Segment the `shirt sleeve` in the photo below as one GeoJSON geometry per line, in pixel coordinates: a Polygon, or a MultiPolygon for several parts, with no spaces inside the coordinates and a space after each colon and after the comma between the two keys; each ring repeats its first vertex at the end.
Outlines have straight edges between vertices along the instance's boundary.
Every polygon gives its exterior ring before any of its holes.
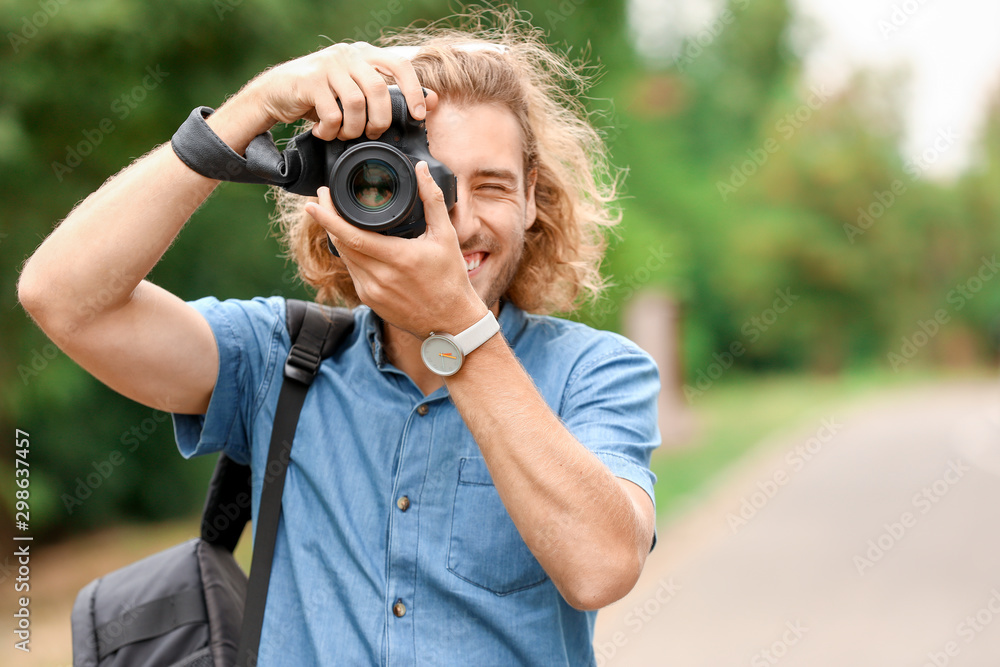
{"type": "Polygon", "coordinates": [[[654,485],[656,478],[649,466],[652,452],[660,443],[657,415],[657,400],[660,388],[659,374],[655,363],[649,355],[626,339],[618,339],[622,342],[588,359],[582,360],[567,382],[561,417],[571,433],[606,465],[615,476],[631,481],[645,490],[655,504],[654,485]]]}
{"type": "Polygon", "coordinates": [[[207,411],[204,415],[173,414],[173,421],[177,445],[184,458],[221,451],[239,463],[249,464],[251,455],[252,431],[250,426],[271,381],[277,357],[281,331],[284,326],[284,300],[279,297],[264,299],[220,301],[212,296],[188,303],[207,319],[215,337],[219,359],[219,371],[207,411]]]}

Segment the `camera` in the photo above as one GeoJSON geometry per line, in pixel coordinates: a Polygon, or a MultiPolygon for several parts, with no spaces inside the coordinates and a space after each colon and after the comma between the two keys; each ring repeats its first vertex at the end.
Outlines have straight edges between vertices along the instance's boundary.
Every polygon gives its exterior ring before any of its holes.
{"type": "MultiPolygon", "coordinates": [[[[334,205],[341,217],[357,227],[388,235],[411,238],[421,235],[426,229],[423,204],[419,197],[414,167],[421,159],[427,162],[431,176],[443,192],[446,205],[450,211],[456,200],[457,181],[452,171],[430,154],[424,121],[417,121],[410,116],[404,96],[396,85],[388,86],[392,107],[392,124],[378,139],[370,140],[364,137],[346,141],[325,141],[308,132],[293,137],[283,154],[286,179],[295,179],[280,186],[296,194],[315,196],[317,189],[324,185],[329,187],[334,205]]],[[[335,248],[329,243],[330,251],[337,255],[335,248]]]]}

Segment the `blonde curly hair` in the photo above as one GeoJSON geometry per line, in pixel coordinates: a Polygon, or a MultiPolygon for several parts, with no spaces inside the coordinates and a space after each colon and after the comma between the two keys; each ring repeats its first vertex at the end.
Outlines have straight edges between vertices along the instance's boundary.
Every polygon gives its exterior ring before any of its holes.
{"type": "MultiPolygon", "coordinates": [[[[580,97],[588,85],[586,69],[552,52],[543,42],[543,32],[527,23],[513,10],[493,11],[482,10],[458,17],[461,23],[457,28],[443,21],[420,27],[413,26],[377,40],[376,46],[408,45],[420,47],[412,62],[422,86],[437,91],[440,101],[461,105],[496,103],[510,110],[518,121],[523,139],[525,179],[534,169],[537,218],[526,234],[522,260],[505,297],[524,311],[544,314],[574,311],[582,302],[597,299],[606,283],[598,270],[606,248],[605,231],[619,223],[620,214],[615,205],[618,175],[609,165],[602,137],[590,123],[580,97]]],[[[329,254],[326,232],[303,209],[309,198],[274,189],[277,204],[275,220],[290,258],[297,264],[299,277],[316,291],[317,302],[355,306],[361,303],[342,260],[329,254]]]]}

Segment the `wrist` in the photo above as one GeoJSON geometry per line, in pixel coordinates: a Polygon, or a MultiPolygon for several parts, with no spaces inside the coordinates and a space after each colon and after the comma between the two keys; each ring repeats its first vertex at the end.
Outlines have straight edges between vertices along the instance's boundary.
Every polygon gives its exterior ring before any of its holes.
{"type": "Polygon", "coordinates": [[[492,310],[487,310],[484,316],[467,328],[455,335],[436,332],[424,340],[420,348],[421,357],[426,367],[437,375],[448,377],[457,374],[463,366],[465,358],[473,353],[502,330],[492,310]]]}
{"type": "Polygon", "coordinates": [[[238,154],[244,155],[247,147],[253,138],[271,129],[276,122],[265,111],[258,94],[251,82],[229,99],[217,110],[206,118],[206,122],[217,135],[238,154]]]}
{"type": "MultiPolygon", "coordinates": [[[[447,322],[441,321],[440,328],[432,330],[435,333],[445,333],[453,335],[457,335],[474,325],[485,317],[490,310],[477,296],[475,303],[470,303],[469,306],[453,312],[452,316],[448,318],[447,322]]],[[[498,313],[494,311],[495,316],[498,313]]]]}

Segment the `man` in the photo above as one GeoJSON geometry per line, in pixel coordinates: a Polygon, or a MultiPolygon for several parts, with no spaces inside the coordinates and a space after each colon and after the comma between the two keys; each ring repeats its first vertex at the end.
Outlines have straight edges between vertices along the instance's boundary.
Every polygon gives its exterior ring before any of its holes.
{"type": "MultiPolygon", "coordinates": [[[[289,250],[320,300],[356,305],[354,334],[321,369],[303,408],[288,471],[260,651],[261,665],[366,664],[593,664],[593,614],[633,588],[653,541],[654,513],[649,455],[658,443],[655,412],[657,372],[649,357],[620,336],[534,313],[565,309],[599,285],[600,228],[615,223],[599,181],[600,143],[556,78],[574,75],[571,67],[541,46],[536,35],[512,24],[491,42],[472,34],[427,30],[401,35],[408,49],[342,43],[271,69],[258,76],[208,118],[209,127],[238,153],[276,122],[315,121],[312,132],[323,140],[379,137],[392,120],[386,79],[397,82],[415,119],[426,119],[430,151],[457,175],[457,202],[450,212],[423,162],[415,168],[428,228],[417,240],[385,236],[355,228],[337,215],[326,187],[313,198],[285,196],[279,208],[289,250]],[[473,329],[485,338],[448,377],[421,356],[421,343],[433,333],[459,334],[473,329]],[[328,238],[343,259],[328,253],[328,238]]],[[[78,206],[29,259],[19,284],[20,300],[51,338],[88,371],[121,393],[151,407],[174,412],[178,445],[185,456],[222,450],[253,467],[253,505],[257,507],[284,359],[289,347],[281,298],[220,302],[212,297],[188,303],[143,279],[218,182],[194,173],[165,144],[120,173],[78,206]],[[126,276],[128,287],[107,295],[108,276],[126,276]],[[103,290],[100,313],[76,308],[103,290]]]]}

